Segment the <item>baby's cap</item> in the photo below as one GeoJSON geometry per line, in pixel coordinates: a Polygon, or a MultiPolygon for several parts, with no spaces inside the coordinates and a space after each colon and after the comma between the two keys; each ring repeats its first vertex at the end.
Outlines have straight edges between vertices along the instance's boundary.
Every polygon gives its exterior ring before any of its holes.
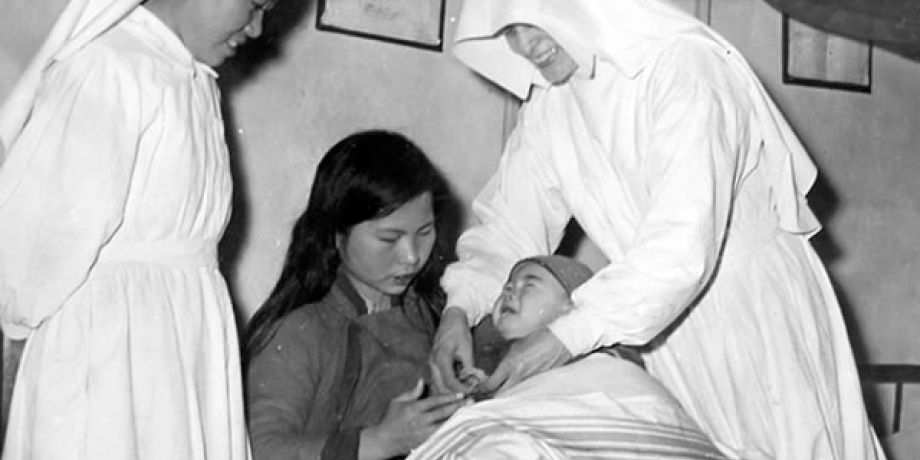
{"type": "Polygon", "coordinates": [[[564,288],[570,297],[574,290],[593,276],[593,272],[588,266],[573,258],[560,255],[545,255],[524,258],[516,263],[509,273],[512,274],[521,266],[528,263],[534,263],[541,266],[551,273],[560,283],[564,288]]]}

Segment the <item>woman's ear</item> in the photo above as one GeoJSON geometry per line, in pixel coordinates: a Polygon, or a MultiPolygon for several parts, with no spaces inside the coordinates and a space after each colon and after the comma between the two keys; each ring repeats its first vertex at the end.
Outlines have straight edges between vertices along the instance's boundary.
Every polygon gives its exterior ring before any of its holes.
{"type": "Polygon", "coordinates": [[[344,242],[345,234],[343,233],[338,233],[338,232],[334,234],[334,246],[337,251],[337,252],[341,253],[344,242]]]}

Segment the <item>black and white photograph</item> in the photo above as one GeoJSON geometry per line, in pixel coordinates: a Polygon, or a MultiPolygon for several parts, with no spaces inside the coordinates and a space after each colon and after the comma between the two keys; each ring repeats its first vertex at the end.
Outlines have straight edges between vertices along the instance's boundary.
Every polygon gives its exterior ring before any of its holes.
{"type": "Polygon", "coordinates": [[[0,460],[920,460],[920,60],[920,4],[915,0],[3,0],[0,16],[0,460]]]}

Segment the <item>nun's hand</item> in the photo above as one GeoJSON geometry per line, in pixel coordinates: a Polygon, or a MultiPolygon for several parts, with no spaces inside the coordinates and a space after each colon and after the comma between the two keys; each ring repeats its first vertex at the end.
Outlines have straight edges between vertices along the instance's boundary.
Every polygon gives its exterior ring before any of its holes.
{"type": "Polygon", "coordinates": [[[467,393],[471,388],[462,382],[456,373],[457,369],[473,368],[472,338],[465,312],[456,307],[447,307],[442,315],[441,321],[436,334],[429,359],[432,389],[436,394],[459,393],[467,393]]]}
{"type": "Polygon", "coordinates": [[[476,389],[481,392],[492,394],[500,390],[507,389],[529,377],[554,368],[566,363],[573,357],[561,341],[548,328],[543,328],[512,343],[507,353],[489,378],[476,389]]]}

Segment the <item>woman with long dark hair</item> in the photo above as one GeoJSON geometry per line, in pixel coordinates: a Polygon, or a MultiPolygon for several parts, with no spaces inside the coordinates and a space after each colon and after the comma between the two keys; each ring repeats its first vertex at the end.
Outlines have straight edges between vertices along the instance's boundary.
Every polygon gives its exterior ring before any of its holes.
{"type": "Polygon", "coordinates": [[[305,458],[387,458],[408,453],[464,402],[459,394],[422,398],[427,371],[427,358],[444,295],[438,284],[449,245],[438,233],[444,220],[448,189],[441,176],[420,149],[400,134],[378,130],[355,133],[334,145],[318,165],[307,208],[295,224],[282,273],[271,294],[249,323],[246,345],[250,430],[256,459],[305,458]]]}

